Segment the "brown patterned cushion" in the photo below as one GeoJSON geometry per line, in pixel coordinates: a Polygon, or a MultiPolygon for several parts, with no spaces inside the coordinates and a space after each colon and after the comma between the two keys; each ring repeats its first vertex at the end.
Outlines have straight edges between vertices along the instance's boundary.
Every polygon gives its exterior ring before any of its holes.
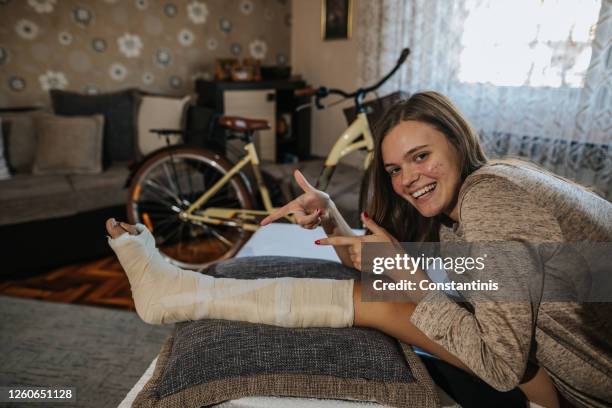
{"type": "MultiPolygon", "coordinates": [[[[411,348],[376,330],[360,328],[333,329],[329,328],[284,328],[272,326],[220,320],[202,320],[177,324],[174,332],[161,350],[153,376],[137,397],[134,406],[163,407],[205,406],[248,396],[284,396],[371,401],[399,407],[427,407],[440,405],[433,383],[420,359],[411,348]]],[[[333,262],[284,257],[257,257],[236,259],[216,265],[205,272],[218,276],[233,276],[239,278],[290,276],[298,277],[309,276],[346,279],[352,275],[352,270],[333,262]]]]}
{"type": "Polygon", "coordinates": [[[283,396],[371,401],[398,407],[422,407],[439,406],[433,384],[421,361],[409,347],[375,330],[356,328],[337,329],[325,328],[290,329],[240,322],[217,320],[202,320],[195,322],[177,324],[175,331],[161,350],[153,376],[138,396],[133,406],[170,407],[205,406],[248,396],[283,396]]]}

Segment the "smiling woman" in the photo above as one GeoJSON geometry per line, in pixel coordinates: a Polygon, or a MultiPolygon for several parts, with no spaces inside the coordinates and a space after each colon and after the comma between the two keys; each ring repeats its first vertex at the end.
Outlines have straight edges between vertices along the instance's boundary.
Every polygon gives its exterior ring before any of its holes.
{"type": "MultiPolygon", "coordinates": [[[[419,242],[424,241],[462,243],[466,244],[499,241],[515,244],[520,252],[497,264],[489,272],[493,278],[507,277],[518,284],[522,293],[530,293],[530,301],[494,302],[470,302],[470,312],[441,292],[433,292],[414,299],[416,307],[408,312],[413,326],[409,332],[419,333],[443,350],[439,357],[475,374],[498,390],[508,390],[519,385],[530,399],[546,406],[557,406],[556,388],[561,398],[577,406],[604,406],[612,401],[612,380],[609,375],[612,365],[612,336],[609,304],[546,301],[531,295],[530,279],[541,269],[545,276],[563,275],[567,284],[581,271],[573,269],[561,250],[546,256],[536,245],[546,243],[557,246],[568,242],[612,242],[612,204],[583,187],[526,162],[515,160],[487,161],[476,134],[461,114],[446,97],[434,92],[417,93],[389,110],[379,125],[372,174],[373,198],[367,209],[375,223],[399,241],[419,242]],[[531,256],[535,263],[514,264],[510,259],[527,259],[531,256]]],[[[355,324],[368,315],[358,312],[356,303],[355,324]]],[[[378,320],[381,327],[393,330],[395,325],[378,320]]],[[[460,294],[469,302],[470,294],[459,290],[460,294]]]]}

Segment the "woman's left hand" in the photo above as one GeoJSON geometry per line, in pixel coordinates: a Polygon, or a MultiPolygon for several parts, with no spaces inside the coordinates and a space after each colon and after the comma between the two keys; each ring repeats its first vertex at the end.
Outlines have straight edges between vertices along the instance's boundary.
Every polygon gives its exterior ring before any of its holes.
{"type": "Polygon", "coordinates": [[[398,241],[385,229],[376,224],[373,220],[368,217],[367,213],[361,213],[361,218],[365,228],[366,228],[373,233],[369,235],[347,237],[349,236],[337,236],[321,239],[316,241],[317,246],[318,245],[347,246],[350,257],[354,268],[360,271],[362,270],[361,260],[362,256],[361,251],[362,247],[362,243],[376,242],[398,244],[398,241]]]}

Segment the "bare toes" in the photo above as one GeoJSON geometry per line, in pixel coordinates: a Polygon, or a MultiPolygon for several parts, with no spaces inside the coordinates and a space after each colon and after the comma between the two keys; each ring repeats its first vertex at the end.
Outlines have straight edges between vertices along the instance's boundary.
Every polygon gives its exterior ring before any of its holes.
{"type": "Polygon", "coordinates": [[[111,218],[106,221],[105,225],[109,236],[114,239],[127,232],[123,229],[121,227],[114,218],[111,218]]]}
{"type": "Polygon", "coordinates": [[[135,226],[125,223],[121,222],[117,222],[114,218],[111,218],[106,221],[106,228],[109,235],[114,239],[127,232],[132,235],[138,235],[138,231],[135,226]]]}
{"type": "Polygon", "coordinates": [[[122,222],[119,223],[119,224],[122,229],[132,235],[138,235],[139,233],[139,232],[134,225],[129,224],[122,222]]]}

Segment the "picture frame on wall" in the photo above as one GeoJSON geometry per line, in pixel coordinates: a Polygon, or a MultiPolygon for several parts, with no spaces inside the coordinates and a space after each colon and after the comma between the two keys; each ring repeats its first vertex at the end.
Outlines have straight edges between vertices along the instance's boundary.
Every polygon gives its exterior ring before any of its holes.
{"type": "Polygon", "coordinates": [[[321,16],[321,31],[322,39],[326,41],[333,40],[351,39],[352,23],[352,0],[321,0],[321,7],[322,11],[321,16]]]}

